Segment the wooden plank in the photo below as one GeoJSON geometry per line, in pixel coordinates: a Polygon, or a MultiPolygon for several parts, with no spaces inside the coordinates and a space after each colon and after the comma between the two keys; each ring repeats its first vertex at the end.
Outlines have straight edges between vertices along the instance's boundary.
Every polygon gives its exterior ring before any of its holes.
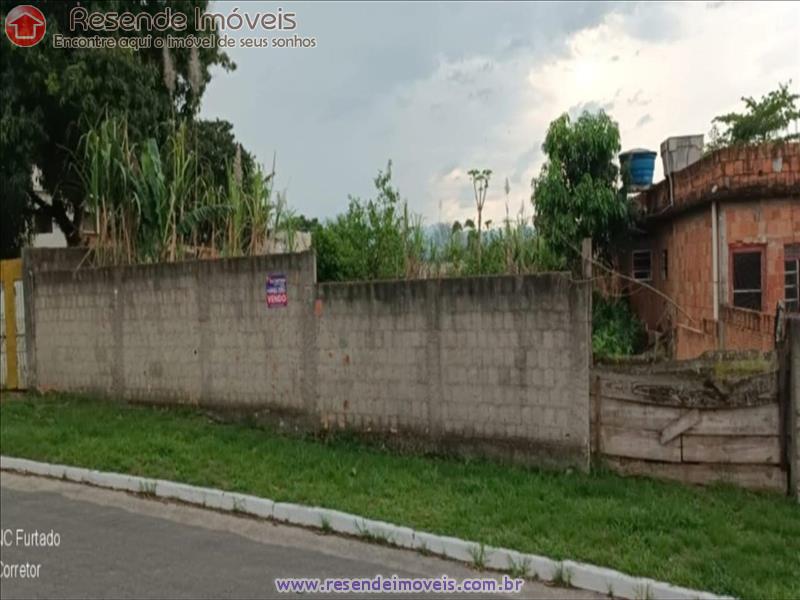
{"type": "Polygon", "coordinates": [[[607,371],[595,372],[600,377],[599,392],[602,397],[681,408],[727,408],[739,406],[758,406],[774,402],[776,394],[776,378],[773,372],[764,373],[747,377],[735,383],[718,381],[713,377],[692,373],[660,373],[648,374],[611,372],[607,371]]]}
{"type": "Polygon", "coordinates": [[[708,463],[768,464],[780,464],[780,441],[778,436],[719,436],[685,435],[682,438],[683,462],[708,463]]]}
{"type": "Polygon", "coordinates": [[[685,413],[685,409],[606,398],[601,397],[600,402],[599,420],[601,424],[616,427],[631,429],[645,429],[659,432],[670,423],[679,418],[685,413]]]}
{"type": "Polygon", "coordinates": [[[732,484],[749,489],[785,492],[786,484],[785,473],[776,465],[685,464],[653,462],[622,458],[608,458],[604,461],[613,470],[624,475],[646,476],[679,481],[684,483],[706,485],[719,482],[732,484]]]}
{"type": "Polygon", "coordinates": [[[692,434],[703,435],[778,435],[779,429],[779,407],[777,403],[754,407],[745,407],[729,409],[701,410],[701,420],[691,431],[692,434]]]}
{"type": "Polygon", "coordinates": [[[600,453],[607,455],[654,460],[676,462],[681,462],[681,453],[680,438],[676,439],[666,444],[660,444],[660,432],[637,429],[632,429],[601,425],[600,432],[600,453]]]}
{"type": "MultiPolygon", "coordinates": [[[[691,429],[691,434],[707,435],[777,435],[779,424],[779,411],[777,402],[761,406],[726,409],[700,409],[700,422],[691,429]]],[[[602,424],[621,428],[638,428],[661,431],[670,423],[685,414],[688,409],[654,405],[600,397],[599,419],[602,424]]]]}
{"type": "Polygon", "coordinates": [[[634,375],[619,373],[603,373],[600,379],[599,393],[604,397],[637,402],[652,403],[656,402],[660,404],[677,406],[681,402],[674,400],[674,389],[679,386],[688,394],[700,396],[708,394],[701,382],[684,378],[678,378],[673,375],[658,375],[646,376],[638,374],[634,375]]]}
{"type": "Polygon", "coordinates": [[[694,409],[687,412],[680,417],[669,424],[661,431],[660,438],[661,444],[666,444],[693,427],[701,420],[700,410],[694,409]]]}

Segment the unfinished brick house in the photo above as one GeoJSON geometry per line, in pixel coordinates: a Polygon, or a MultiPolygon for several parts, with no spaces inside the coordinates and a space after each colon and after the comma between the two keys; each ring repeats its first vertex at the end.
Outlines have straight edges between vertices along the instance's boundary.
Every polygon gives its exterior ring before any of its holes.
{"type": "Polygon", "coordinates": [[[731,147],[714,152],[670,173],[665,160],[666,179],[638,194],[634,199],[643,213],[640,229],[631,247],[621,255],[620,263],[634,279],[647,283],[673,300],[674,305],[644,286],[633,284],[629,290],[634,309],[650,330],[667,335],[675,358],[692,358],[708,350],[769,349],[773,347],[774,325],[777,304],[783,300],[788,311],[800,312],[800,143],[774,143],[755,146],[731,147]]]}

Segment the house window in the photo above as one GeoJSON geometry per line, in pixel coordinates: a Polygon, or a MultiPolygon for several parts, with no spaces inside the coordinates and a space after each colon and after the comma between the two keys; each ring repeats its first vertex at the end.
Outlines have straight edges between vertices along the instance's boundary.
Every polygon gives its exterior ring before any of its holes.
{"type": "Polygon", "coordinates": [[[733,306],[758,311],[762,310],[762,251],[758,249],[735,250],[732,255],[733,259],[733,306]]]}
{"type": "Polygon", "coordinates": [[[662,280],[666,281],[668,278],[668,249],[662,250],[661,265],[661,272],[662,280]]]}
{"type": "Polygon", "coordinates": [[[800,312],[800,245],[785,246],[784,275],[785,297],[786,308],[790,312],[800,312]]]}
{"type": "Polygon", "coordinates": [[[650,281],[652,277],[651,269],[652,253],[650,250],[637,250],[632,252],[632,262],[633,266],[632,273],[633,278],[638,281],[650,281]]]}

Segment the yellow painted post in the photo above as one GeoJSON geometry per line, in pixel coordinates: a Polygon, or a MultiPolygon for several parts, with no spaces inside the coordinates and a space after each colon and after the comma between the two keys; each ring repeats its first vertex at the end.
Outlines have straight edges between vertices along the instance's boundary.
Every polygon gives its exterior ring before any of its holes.
{"type": "Polygon", "coordinates": [[[15,389],[19,388],[17,360],[17,346],[15,289],[14,282],[21,279],[22,273],[22,263],[21,259],[0,260],[0,283],[3,287],[5,323],[0,325],[5,328],[6,356],[6,388],[15,389]]]}

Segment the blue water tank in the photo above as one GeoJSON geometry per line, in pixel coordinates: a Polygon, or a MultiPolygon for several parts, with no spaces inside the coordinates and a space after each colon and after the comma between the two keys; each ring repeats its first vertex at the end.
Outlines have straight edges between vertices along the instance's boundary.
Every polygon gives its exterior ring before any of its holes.
{"type": "Polygon", "coordinates": [[[628,170],[630,174],[630,185],[636,187],[649,187],[652,183],[657,152],[645,149],[638,148],[624,152],[619,155],[620,165],[623,172],[628,170]]]}

